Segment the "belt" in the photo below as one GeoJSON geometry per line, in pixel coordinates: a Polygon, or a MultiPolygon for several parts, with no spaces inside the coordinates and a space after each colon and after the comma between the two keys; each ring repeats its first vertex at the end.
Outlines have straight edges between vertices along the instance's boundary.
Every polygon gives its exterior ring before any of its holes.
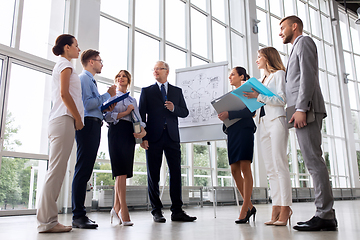
{"type": "Polygon", "coordinates": [[[84,118],[87,120],[95,121],[102,125],[103,121],[102,123],[102,120],[96,117],[92,117],[88,116],[84,118]]]}

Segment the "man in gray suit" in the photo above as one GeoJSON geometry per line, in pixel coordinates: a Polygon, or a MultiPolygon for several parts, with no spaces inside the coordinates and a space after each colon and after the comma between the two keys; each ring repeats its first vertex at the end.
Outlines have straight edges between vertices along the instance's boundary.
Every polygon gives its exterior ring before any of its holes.
{"type": "Polygon", "coordinates": [[[288,62],[286,74],[286,91],[287,107],[295,106],[295,112],[292,116],[289,122],[294,124],[299,144],[305,164],[313,180],[315,195],[316,212],[314,217],[305,222],[299,222],[293,228],[300,231],[311,231],[330,230],[334,231],[338,228],[333,207],[333,196],[326,165],[322,155],[321,143],[322,139],[321,133],[322,121],[326,116],[325,106],[319,83],[318,74],[318,58],[316,46],[314,42],[310,37],[302,35],[303,25],[301,19],[295,16],[290,16],[282,19],[280,23],[281,30],[279,34],[285,44],[291,43],[293,46],[288,62]],[[314,112],[315,120],[307,124],[307,113],[314,112]]]}

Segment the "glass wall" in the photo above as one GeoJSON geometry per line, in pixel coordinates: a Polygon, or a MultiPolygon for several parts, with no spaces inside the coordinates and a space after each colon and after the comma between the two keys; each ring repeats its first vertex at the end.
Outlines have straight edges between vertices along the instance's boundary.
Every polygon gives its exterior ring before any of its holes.
{"type": "Polygon", "coordinates": [[[360,68],[359,70],[360,62],[360,32],[359,25],[354,24],[356,19],[358,19],[356,15],[347,14],[342,10],[339,11],[340,23],[341,37],[343,48],[345,71],[348,80],[347,89],[348,87],[349,96],[348,94],[350,104],[351,114],[352,119],[351,120],[353,128],[352,130],[354,134],[355,145],[357,160],[358,168],[360,174],[360,106],[360,68]]]}
{"type": "Polygon", "coordinates": [[[6,96],[3,100],[5,104],[2,110],[3,115],[2,119],[1,134],[2,144],[1,148],[0,191],[0,210],[9,210],[35,209],[38,194],[42,188],[47,167],[48,151],[48,140],[47,136],[48,128],[48,118],[51,107],[50,71],[37,66],[10,58],[6,58],[7,66],[1,67],[1,75],[5,76],[2,80],[3,92],[2,96],[6,96]]]}
{"type": "MultiPolygon", "coordinates": [[[[246,10],[254,1],[246,0],[108,0],[99,2],[98,19],[99,48],[104,64],[103,72],[97,76],[100,94],[105,92],[120,69],[128,69],[132,75],[131,95],[139,99],[141,88],[156,83],[151,70],[157,60],[166,60],[170,66],[169,83],[176,85],[175,69],[195,66],[215,62],[229,61],[229,69],[235,66],[251,67],[249,50],[273,45],[280,53],[285,65],[291,50],[291,44],[283,45],[279,36],[279,21],[285,16],[295,14],[304,20],[304,34],[312,37],[317,46],[319,58],[319,80],[324,97],[328,116],[323,122],[323,155],[327,165],[333,187],[354,187],[349,180],[350,174],[348,144],[354,144],[360,172],[360,72],[356,66],[360,66],[360,35],[359,26],[354,24],[357,15],[339,11],[339,32],[335,31],[331,19],[332,5],[326,0],[256,0],[256,9],[251,9],[259,20],[256,46],[250,41],[253,25],[246,10]],[[344,62],[348,82],[346,86],[349,95],[343,94],[343,76],[339,76],[339,62],[344,62]],[[344,125],[352,121],[355,142],[349,142],[344,125]],[[341,35],[341,50],[333,37],[341,35]],[[347,119],[344,109],[350,109],[351,120],[347,119]],[[343,60],[335,53],[343,50],[343,60]],[[345,97],[350,99],[347,107],[345,97]]],[[[67,1],[28,0],[24,1],[7,0],[2,2],[0,10],[0,72],[1,110],[0,183],[9,178],[13,179],[0,194],[0,209],[30,209],[35,207],[37,191],[41,186],[48,160],[47,120],[50,109],[50,85],[51,71],[56,59],[51,50],[57,36],[66,32],[76,34],[76,14],[80,5],[67,1]],[[37,14],[39,5],[44,15],[37,14]],[[34,26],[42,31],[34,31],[34,26]],[[20,172],[27,177],[22,179],[20,172]]],[[[226,141],[221,140],[209,142],[182,143],[182,181],[184,186],[210,186],[212,177],[216,186],[233,186],[227,158],[226,141]]],[[[294,134],[291,129],[289,138],[288,155],[293,187],[313,187],[294,134]]],[[[107,126],[103,125],[98,160],[94,168],[94,182],[96,186],[113,184],[107,144],[107,126]]],[[[145,151],[137,145],[135,152],[134,177],[128,180],[129,185],[147,185],[145,151]]],[[[162,179],[165,179],[166,167],[162,171],[162,179]]]]}
{"type": "MultiPolygon", "coordinates": [[[[228,61],[231,66],[242,66],[247,67],[247,50],[246,35],[245,2],[237,0],[215,0],[191,1],[179,0],[163,1],[155,0],[149,1],[145,0],[129,1],[121,1],[122,13],[114,11],[109,2],[119,2],[117,1],[102,1],[100,8],[100,37],[99,48],[104,60],[104,67],[101,76],[107,79],[112,79],[120,69],[127,69],[132,73],[133,85],[130,92],[138,101],[141,88],[156,83],[151,70],[157,60],[165,60],[170,66],[169,83],[176,85],[175,76],[175,69],[206,64],[206,63],[228,61]]],[[[227,186],[231,185],[231,181],[227,157],[226,146],[224,142],[213,142],[212,144],[217,146],[217,151],[209,154],[206,142],[182,144],[182,167],[183,185],[211,186],[211,173],[214,169],[219,168],[215,175],[218,176],[218,181],[215,181],[215,185],[227,186]],[[209,155],[212,160],[221,159],[221,163],[211,169],[209,163],[209,155]],[[185,154],[191,150],[192,154],[185,154]]],[[[135,152],[134,177],[127,183],[137,185],[146,185],[146,176],[145,153],[143,149],[137,147],[135,152]]],[[[104,153],[104,157],[108,160],[108,155],[103,134],[100,148],[104,153]]],[[[102,163],[98,169],[106,169],[105,165],[102,163]]],[[[162,169],[165,175],[166,169],[162,169]]]]}

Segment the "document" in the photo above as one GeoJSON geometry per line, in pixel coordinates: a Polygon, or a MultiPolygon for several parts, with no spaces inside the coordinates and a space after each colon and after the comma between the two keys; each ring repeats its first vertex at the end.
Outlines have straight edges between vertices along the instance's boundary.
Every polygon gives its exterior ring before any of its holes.
{"type": "Polygon", "coordinates": [[[249,99],[243,96],[244,92],[253,92],[252,88],[254,89],[261,94],[268,96],[278,96],[275,94],[260,82],[255,78],[250,78],[250,79],[246,81],[243,85],[236,89],[231,92],[234,95],[241,99],[249,110],[253,112],[266,104],[258,102],[256,98],[253,98],[249,99]]]}
{"type": "MultiPolygon", "coordinates": [[[[218,114],[225,111],[237,111],[246,108],[246,106],[241,99],[230,92],[216,99],[211,102],[212,105],[215,109],[218,114]]],[[[226,127],[228,127],[240,120],[242,118],[237,118],[235,119],[230,120],[228,119],[224,120],[224,123],[226,127]]]]}
{"type": "MultiPolygon", "coordinates": [[[[131,113],[133,125],[134,133],[140,133],[141,131],[141,126],[140,121],[136,114],[134,110],[132,110],[131,113]]],[[[138,145],[138,143],[140,144],[142,143],[142,139],[135,138],[135,140],[138,145]]]]}
{"type": "MultiPolygon", "coordinates": [[[[292,116],[295,112],[295,110],[296,112],[295,105],[286,108],[286,117],[287,125],[289,129],[293,127],[294,127],[294,122],[290,123],[289,122],[292,116]]],[[[315,121],[315,117],[314,108],[311,107],[309,111],[306,112],[306,121],[307,123],[311,123],[311,122],[315,121]]]]}
{"type": "Polygon", "coordinates": [[[102,111],[106,110],[109,106],[122,100],[128,97],[130,92],[127,92],[127,93],[115,98],[112,100],[101,106],[101,111],[102,111]]]}

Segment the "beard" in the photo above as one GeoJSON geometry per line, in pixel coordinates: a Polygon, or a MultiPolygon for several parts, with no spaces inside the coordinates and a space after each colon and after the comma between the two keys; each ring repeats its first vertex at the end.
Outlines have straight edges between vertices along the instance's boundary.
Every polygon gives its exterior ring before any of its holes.
{"type": "Polygon", "coordinates": [[[286,44],[291,43],[292,37],[293,39],[293,34],[289,35],[287,35],[287,36],[283,38],[283,44],[286,44]]]}

